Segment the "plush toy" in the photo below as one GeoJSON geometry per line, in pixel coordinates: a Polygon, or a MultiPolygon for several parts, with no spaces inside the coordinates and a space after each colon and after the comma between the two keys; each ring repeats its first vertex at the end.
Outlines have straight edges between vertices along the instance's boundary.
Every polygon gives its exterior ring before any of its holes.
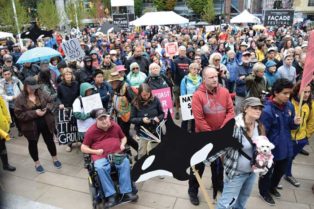
{"type": "Polygon", "coordinates": [[[275,146],[270,142],[266,136],[258,136],[253,139],[253,143],[256,144],[256,154],[255,163],[253,166],[253,171],[256,173],[260,173],[261,175],[265,175],[273,163],[273,156],[271,152],[271,150],[275,148],[275,146]]]}

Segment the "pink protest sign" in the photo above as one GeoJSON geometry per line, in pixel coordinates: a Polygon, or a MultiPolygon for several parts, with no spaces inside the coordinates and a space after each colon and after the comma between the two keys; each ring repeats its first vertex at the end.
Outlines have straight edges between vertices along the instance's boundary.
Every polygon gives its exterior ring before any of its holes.
{"type": "Polygon", "coordinates": [[[158,98],[159,98],[160,101],[162,105],[163,110],[165,114],[165,119],[167,116],[168,109],[170,110],[172,117],[174,116],[173,105],[173,103],[171,95],[171,89],[169,87],[161,89],[153,90],[152,89],[152,94],[158,98]]]}
{"type": "Polygon", "coordinates": [[[166,53],[167,56],[171,57],[178,54],[178,43],[176,42],[169,42],[171,43],[166,43],[165,47],[166,53]]]}

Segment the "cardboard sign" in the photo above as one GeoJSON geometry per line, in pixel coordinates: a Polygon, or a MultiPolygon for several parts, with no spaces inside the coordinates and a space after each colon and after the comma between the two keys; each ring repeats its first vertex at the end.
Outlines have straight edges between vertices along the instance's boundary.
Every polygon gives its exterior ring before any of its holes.
{"type": "Polygon", "coordinates": [[[170,57],[173,57],[174,55],[178,55],[178,43],[176,42],[169,42],[171,43],[166,43],[165,46],[166,55],[170,57]]]}
{"type": "Polygon", "coordinates": [[[182,120],[184,121],[194,119],[194,116],[192,112],[192,96],[194,95],[190,94],[188,95],[180,96],[180,102],[181,110],[182,120]]]}
{"type": "Polygon", "coordinates": [[[275,26],[279,27],[284,25],[287,26],[292,26],[293,22],[294,14],[294,10],[265,10],[264,22],[264,26],[275,26]]]}
{"type": "Polygon", "coordinates": [[[153,90],[152,89],[152,94],[157,97],[160,101],[164,112],[165,114],[165,119],[167,116],[168,110],[170,110],[171,115],[174,116],[173,105],[173,103],[171,95],[171,91],[169,87],[161,89],[153,90]]]}
{"type": "Polygon", "coordinates": [[[76,120],[73,115],[72,112],[72,108],[65,108],[67,109],[59,110],[58,114],[57,131],[57,137],[60,145],[61,144],[69,144],[67,143],[78,141],[78,134],[76,120]]]}
{"type": "Polygon", "coordinates": [[[119,28],[123,29],[127,29],[129,24],[128,15],[129,14],[114,14],[113,17],[113,25],[118,27],[119,28]]]}
{"type": "Polygon", "coordinates": [[[76,38],[74,38],[62,43],[62,48],[64,52],[65,56],[66,54],[66,59],[70,61],[74,61],[84,57],[85,55],[85,53],[81,47],[78,39],[76,38]]]}
{"type": "Polygon", "coordinates": [[[91,96],[82,97],[82,100],[84,112],[86,114],[91,112],[92,110],[100,108],[103,108],[103,106],[100,95],[98,92],[97,94],[89,95],[91,96]]]}

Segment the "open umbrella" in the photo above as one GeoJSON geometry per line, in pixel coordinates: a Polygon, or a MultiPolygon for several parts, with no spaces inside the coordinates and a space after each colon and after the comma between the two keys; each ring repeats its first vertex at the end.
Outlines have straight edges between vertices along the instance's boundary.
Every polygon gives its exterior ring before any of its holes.
{"type": "Polygon", "coordinates": [[[57,57],[60,56],[61,58],[61,54],[57,51],[49,47],[37,47],[23,53],[20,57],[17,62],[18,64],[22,64],[28,62],[32,63],[35,62],[39,62],[44,60],[48,60],[53,57],[57,57]]]}

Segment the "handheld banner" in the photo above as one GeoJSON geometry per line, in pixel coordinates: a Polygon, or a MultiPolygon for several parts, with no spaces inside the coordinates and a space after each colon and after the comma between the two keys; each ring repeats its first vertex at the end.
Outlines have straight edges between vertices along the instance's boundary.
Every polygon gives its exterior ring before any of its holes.
{"type": "Polygon", "coordinates": [[[167,116],[168,110],[170,110],[171,115],[174,116],[173,105],[171,94],[171,91],[169,87],[161,89],[153,90],[152,89],[152,94],[155,96],[160,100],[163,110],[165,114],[165,119],[167,116]]]}
{"type": "Polygon", "coordinates": [[[66,59],[70,61],[74,61],[84,57],[85,55],[85,53],[81,47],[78,39],[76,38],[74,38],[62,43],[62,48],[66,56],[66,59]]]}
{"type": "Polygon", "coordinates": [[[74,117],[72,113],[72,109],[70,108],[64,108],[66,109],[59,110],[58,114],[57,129],[57,137],[60,145],[61,144],[69,144],[67,143],[78,141],[78,136],[76,120],[74,117]]]}
{"type": "Polygon", "coordinates": [[[192,94],[188,95],[180,96],[180,103],[182,119],[184,121],[194,119],[194,116],[192,112],[192,97],[193,95],[192,94]]]}

